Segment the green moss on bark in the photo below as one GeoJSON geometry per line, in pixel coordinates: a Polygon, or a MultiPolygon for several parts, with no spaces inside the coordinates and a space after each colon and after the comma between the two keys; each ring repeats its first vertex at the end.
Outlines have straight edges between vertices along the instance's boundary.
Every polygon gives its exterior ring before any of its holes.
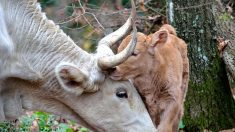
{"type": "Polygon", "coordinates": [[[204,129],[208,129],[213,131],[217,131],[225,129],[234,128],[235,126],[235,102],[232,97],[227,76],[222,62],[218,55],[216,43],[216,34],[217,30],[215,25],[215,21],[213,15],[213,1],[199,0],[183,0],[185,1],[178,0],[174,0],[174,22],[173,24],[176,28],[179,36],[185,40],[188,45],[188,52],[190,63],[190,80],[189,87],[185,103],[185,109],[184,116],[183,120],[185,124],[188,131],[203,131],[204,129]],[[210,2],[212,4],[204,4],[210,2]],[[202,6],[195,6],[200,5],[202,6]]]}

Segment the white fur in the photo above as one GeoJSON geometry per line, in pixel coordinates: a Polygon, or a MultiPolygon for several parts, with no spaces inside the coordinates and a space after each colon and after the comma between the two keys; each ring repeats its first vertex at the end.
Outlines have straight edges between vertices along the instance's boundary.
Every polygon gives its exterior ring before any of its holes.
{"type": "MultiPolygon", "coordinates": [[[[66,67],[70,67],[75,68],[79,70],[76,65],[70,63],[64,62],[60,63],[60,64],[56,66],[55,71],[56,78],[57,78],[59,82],[62,87],[63,88],[67,91],[71,93],[75,93],[77,96],[81,95],[84,91],[84,89],[80,87],[74,88],[70,88],[67,86],[66,85],[63,80],[60,76],[59,74],[61,70],[62,69],[66,67]]],[[[89,77],[84,73],[81,71],[80,70],[80,74],[76,76],[85,76],[87,78],[89,77]]]]}
{"type": "MultiPolygon", "coordinates": [[[[0,26],[0,41],[7,38],[6,43],[0,43],[0,50],[6,48],[13,48],[9,50],[10,53],[14,49],[14,54],[10,59],[6,59],[0,56],[0,61],[2,60],[10,66],[0,64],[0,71],[7,70],[2,77],[0,75],[0,120],[17,118],[21,114],[23,109],[30,110],[40,110],[64,116],[71,118],[96,131],[146,131],[151,132],[156,130],[143,103],[134,87],[127,81],[113,81],[97,66],[97,62],[100,55],[95,54],[91,55],[79,48],[59,27],[55,25],[53,21],[48,20],[42,12],[40,7],[35,0],[0,0],[0,4],[2,4],[6,20],[4,22],[3,11],[0,17],[0,24],[7,22],[5,27],[0,26]],[[82,87],[72,90],[65,85],[59,75],[60,68],[64,65],[77,68],[81,75],[87,77],[86,81],[82,83],[82,87]],[[116,90],[122,88],[128,92],[129,98],[121,99],[116,96],[116,90]],[[98,91],[90,94],[80,94],[83,92],[93,92],[98,91]],[[8,29],[7,25],[12,25],[8,29]],[[1,38],[3,33],[5,36],[1,38]]],[[[102,52],[107,55],[105,48],[102,52]]]]}
{"type": "MultiPolygon", "coordinates": [[[[7,30],[7,26],[5,22],[4,10],[3,9],[1,3],[0,4],[0,19],[1,17],[0,22],[0,55],[1,57],[5,57],[9,56],[13,53],[14,49],[13,43],[9,35],[7,30]]],[[[1,59],[0,61],[1,63],[1,59]]]]}

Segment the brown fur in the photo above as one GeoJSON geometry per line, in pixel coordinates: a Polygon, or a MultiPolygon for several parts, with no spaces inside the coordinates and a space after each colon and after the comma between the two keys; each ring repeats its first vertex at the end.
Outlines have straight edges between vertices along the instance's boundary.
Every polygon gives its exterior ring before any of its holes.
{"type": "Polygon", "coordinates": [[[165,29],[171,34],[177,36],[176,31],[172,26],[168,24],[166,24],[162,25],[162,27],[158,30],[162,30],[165,29]]]}
{"type": "MultiPolygon", "coordinates": [[[[160,30],[155,33],[151,35],[147,36],[141,33],[137,33],[137,39],[138,43],[132,56],[128,58],[125,62],[118,66],[112,76],[112,78],[117,80],[128,79],[132,79],[135,85],[142,96],[145,103],[152,119],[158,127],[159,132],[177,132],[179,122],[183,114],[183,102],[187,91],[189,76],[189,63],[187,55],[187,46],[185,42],[181,39],[176,36],[175,30],[172,26],[168,25],[163,25],[160,30]]],[[[128,36],[123,41],[118,48],[118,52],[120,52],[126,47],[132,37],[128,36]]]]}

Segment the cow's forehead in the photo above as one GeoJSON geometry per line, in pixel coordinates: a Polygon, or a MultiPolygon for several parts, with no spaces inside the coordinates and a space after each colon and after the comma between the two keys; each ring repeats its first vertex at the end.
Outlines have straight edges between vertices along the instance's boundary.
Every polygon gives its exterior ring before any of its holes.
{"type": "Polygon", "coordinates": [[[134,87],[131,83],[130,81],[126,80],[121,80],[117,81],[112,79],[108,77],[107,77],[105,81],[105,83],[107,87],[111,87],[115,89],[120,88],[125,88],[129,89],[133,87],[134,87]]]}
{"type": "Polygon", "coordinates": [[[133,85],[130,81],[126,80],[118,80],[120,81],[113,80],[108,77],[107,77],[104,82],[105,83],[100,84],[101,89],[100,87],[100,89],[101,93],[107,95],[111,95],[111,96],[115,94],[118,90],[122,89],[126,91],[127,93],[132,95],[132,93],[134,90],[135,89],[133,85]]]}

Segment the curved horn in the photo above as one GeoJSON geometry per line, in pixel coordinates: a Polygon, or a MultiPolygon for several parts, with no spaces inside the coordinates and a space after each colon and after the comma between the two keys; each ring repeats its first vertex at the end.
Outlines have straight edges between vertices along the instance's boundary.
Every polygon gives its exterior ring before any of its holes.
{"type": "Polygon", "coordinates": [[[98,46],[100,45],[104,45],[102,44],[109,46],[109,47],[116,43],[118,41],[126,35],[127,35],[128,32],[131,28],[131,24],[132,26],[136,19],[136,9],[135,4],[133,0],[131,0],[131,2],[132,8],[131,13],[128,19],[123,26],[116,30],[115,32],[111,33],[103,38],[99,41],[98,46]]]}
{"type": "Polygon", "coordinates": [[[99,58],[98,63],[99,67],[104,70],[110,68],[112,68],[122,63],[123,62],[131,55],[135,48],[137,41],[137,36],[136,38],[137,31],[135,21],[136,16],[136,12],[135,5],[133,0],[131,0],[132,8],[131,14],[130,16],[124,25],[116,31],[110,34],[104,38],[100,41],[98,46],[105,45],[106,45],[109,47],[113,45],[115,43],[121,38],[126,35],[132,24],[133,30],[132,38],[131,40],[126,48],[121,52],[116,55],[103,57],[104,58],[99,58]]]}
{"type": "Polygon", "coordinates": [[[128,45],[124,50],[117,54],[112,56],[109,56],[101,58],[98,60],[98,64],[100,68],[105,70],[106,69],[114,67],[122,63],[123,62],[131,55],[135,48],[137,41],[137,36],[136,38],[137,30],[135,26],[134,28],[135,24],[133,24],[133,31],[132,38],[128,45]]]}

